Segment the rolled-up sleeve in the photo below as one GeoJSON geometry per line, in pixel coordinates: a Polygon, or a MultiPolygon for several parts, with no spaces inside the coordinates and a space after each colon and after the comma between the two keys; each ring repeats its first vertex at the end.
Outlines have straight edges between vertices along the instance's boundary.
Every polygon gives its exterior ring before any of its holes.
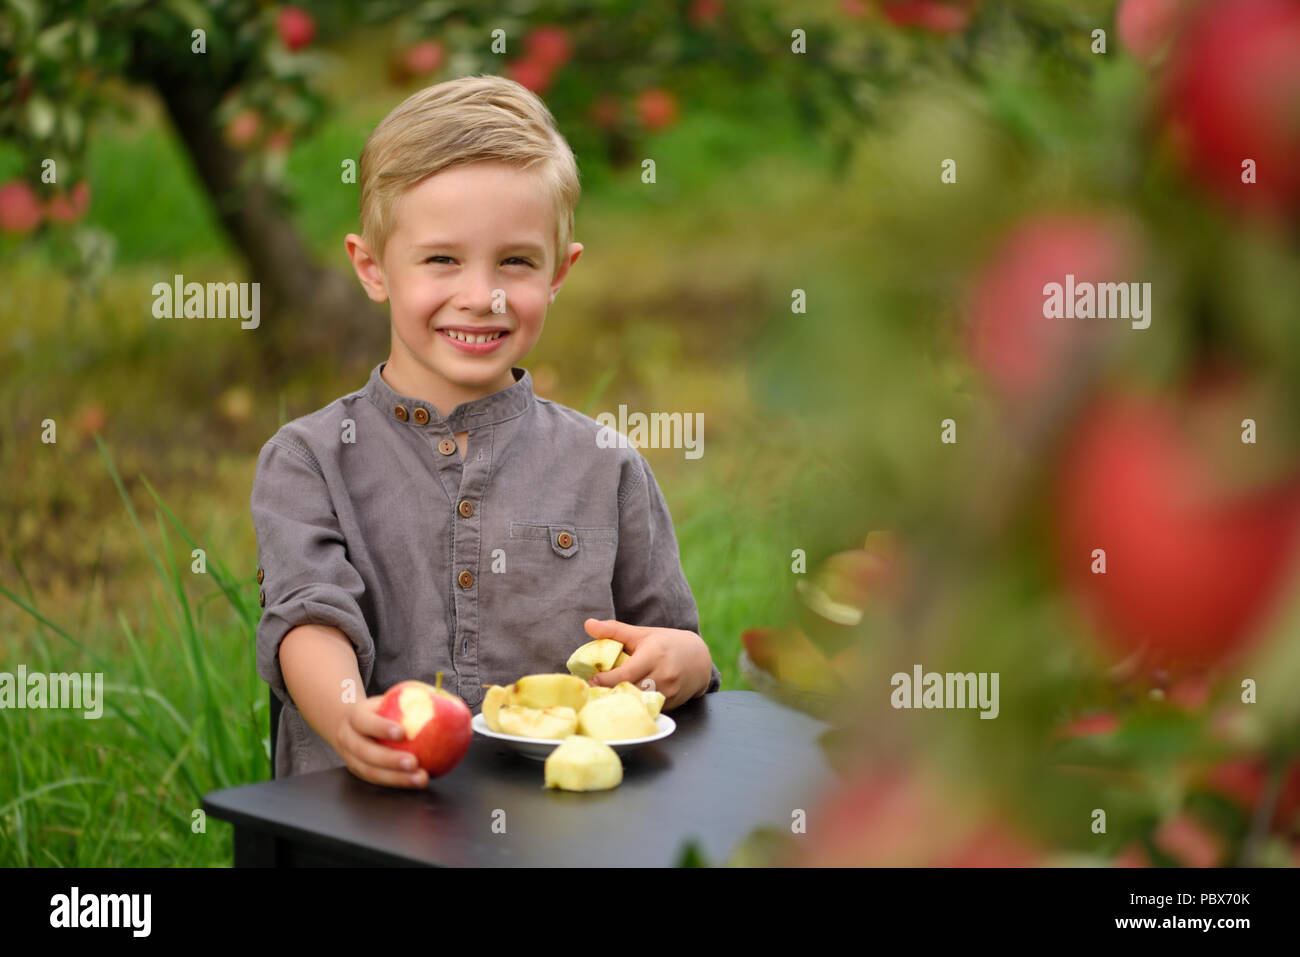
{"type": "MultiPolygon", "coordinates": [[[[637,452],[627,468],[619,495],[618,549],[613,584],[613,596],[617,620],[641,626],[675,628],[699,633],[698,608],[681,566],[678,545],[670,512],[648,462],[637,452]]],[[[711,664],[711,675],[706,694],[720,689],[720,674],[715,664],[711,664]]]]}
{"type": "Polygon", "coordinates": [[[257,630],[257,671],[282,701],[290,702],[279,661],[279,647],[289,630],[304,624],[330,625],[342,631],[353,645],[363,683],[369,683],[376,649],[361,606],[365,589],[361,576],[348,559],[346,543],[323,475],[311,451],[294,439],[276,436],[267,442],[259,455],[250,504],[256,534],[264,604],[257,630]]]}

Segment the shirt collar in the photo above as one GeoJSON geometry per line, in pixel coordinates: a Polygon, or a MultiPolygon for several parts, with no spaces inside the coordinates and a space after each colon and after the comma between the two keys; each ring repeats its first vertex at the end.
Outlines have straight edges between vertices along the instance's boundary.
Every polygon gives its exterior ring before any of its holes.
{"type": "Polygon", "coordinates": [[[511,372],[515,380],[513,385],[492,394],[457,405],[444,421],[434,406],[428,402],[398,393],[390,387],[381,374],[387,361],[378,364],[372,371],[363,392],[385,415],[397,423],[420,429],[430,429],[455,433],[501,422],[519,415],[530,407],[534,399],[532,380],[528,370],[513,366],[511,372]]]}

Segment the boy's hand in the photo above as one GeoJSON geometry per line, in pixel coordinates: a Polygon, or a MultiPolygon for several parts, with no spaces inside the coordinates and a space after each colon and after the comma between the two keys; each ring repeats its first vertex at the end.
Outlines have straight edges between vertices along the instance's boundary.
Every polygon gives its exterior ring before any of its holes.
{"type": "Polygon", "coordinates": [[[385,746],[374,739],[400,740],[403,736],[402,728],[395,722],[378,716],[377,710],[383,699],[383,695],[376,695],[358,702],[345,712],[335,736],[334,747],[352,773],[362,779],[378,785],[408,788],[424,788],[428,782],[428,774],[418,766],[414,755],[385,746]]]}
{"type": "Polygon", "coordinates": [[[665,695],[664,710],[670,710],[704,693],[712,675],[712,660],[707,645],[698,634],[686,630],[637,626],[613,620],[598,620],[590,617],[583,625],[590,638],[611,638],[623,644],[630,659],[619,667],[595,675],[589,683],[610,688],[625,680],[641,688],[647,678],[653,680],[653,689],[665,695]]]}

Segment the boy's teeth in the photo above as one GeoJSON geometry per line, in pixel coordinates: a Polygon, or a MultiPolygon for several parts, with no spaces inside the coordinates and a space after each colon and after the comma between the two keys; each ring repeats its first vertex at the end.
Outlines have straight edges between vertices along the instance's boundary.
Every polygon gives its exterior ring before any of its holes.
{"type": "Polygon", "coordinates": [[[443,330],[451,337],[469,343],[481,343],[494,340],[499,337],[504,333],[498,332],[487,335],[470,335],[452,330],[443,330]]]}

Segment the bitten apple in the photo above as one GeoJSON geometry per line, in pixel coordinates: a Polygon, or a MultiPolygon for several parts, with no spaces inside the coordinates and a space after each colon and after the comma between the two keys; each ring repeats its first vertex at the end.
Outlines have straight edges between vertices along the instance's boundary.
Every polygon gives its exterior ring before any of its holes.
{"type": "Polygon", "coordinates": [[[386,692],[377,712],[379,716],[397,722],[403,729],[406,738],[395,741],[378,739],[384,745],[413,754],[423,769],[432,777],[444,775],[461,762],[469,747],[472,736],[470,710],[461,698],[441,689],[442,673],[438,672],[435,687],[419,681],[401,681],[386,692]]]}

